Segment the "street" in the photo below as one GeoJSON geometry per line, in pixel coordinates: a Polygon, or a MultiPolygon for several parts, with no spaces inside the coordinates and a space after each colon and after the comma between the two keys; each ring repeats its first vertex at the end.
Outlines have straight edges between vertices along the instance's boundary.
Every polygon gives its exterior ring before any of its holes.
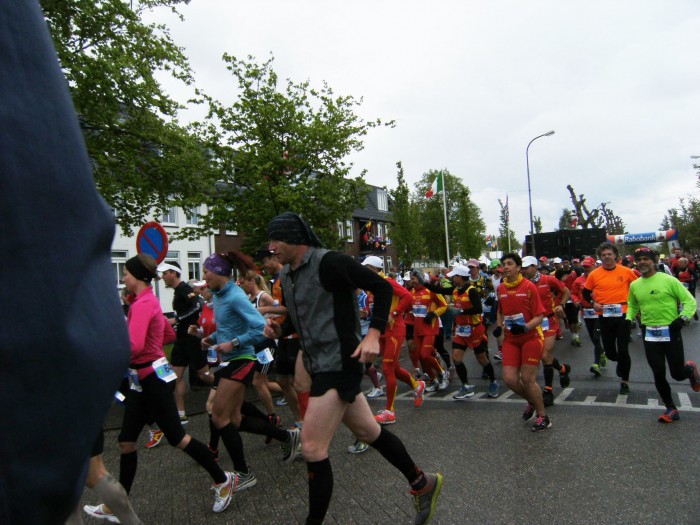
{"type": "MultiPolygon", "coordinates": [[[[397,423],[388,428],[401,437],[417,464],[427,471],[442,471],[445,481],[434,525],[559,523],[576,524],[700,524],[697,437],[700,433],[700,393],[693,393],[688,383],[671,382],[682,420],[668,425],[656,422],[662,411],[639,338],[635,335],[630,347],[632,358],[631,395],[618,397],[619,382],[614,376],[614,363],[609,363],[603,377],[595,379],[587,370],[592,362],[592,347],[583,329],[583,348],[571,347],[567,336],[555,346],[555,356],[573,366],[571,386],[562,392],[555,373],[555,405],[547,410],[554,424],[547,432],[533,434],[520,418],[525,403],[502,386],[499,399],[485,397],[486,383],[472,354],[467,358],[471,384],[477,385],[477,396],[467,401],[453,401],[452,395],[459,385],[454,378],[449,390],[428,395],[422,408],[413,408],[412,395],[401,382],[396,403],[397,423]]],[[[139,468],[131,494],[133,505],[146,524],[303,524],[306,513],[306,469],[303,461],[282,464],[278,445],[264,445],[262,436],[243,434],[247,458],[257,477],[258,486],[235,495],[230,507],[223,514],[213,514],[208,475],[184,454],[164,444],[152,450],[139,450],[139,468]]],[[[409,524],[413,522],[412,502],[405,479],[373,449],[356,456],[345,451],[353,441],[350,431],[341,426],[332,445],[331,458],[334,470],[334,495],[325,525],[409,524]]],[[[700,323],[693,321],[683,332],[687,359],[700,360],[700,323]]],[[[106,431],[105,464],[118,477],[117,431],[106,431]]],[[[206,414],[191,416],[187,431],[204,442],[209,437],[206,414]]],[[[95,495],[86,490],[81,504],[97,504],[95,495]]],[[[374,410],[384,409],[384,397],[369,401],[374,410]]],[[[231,460],[222,449],[222,467],[231,469],[231,460]]],[[[285,406],[280,412],[286,424],[291,418],[285,406]]],[[[189,397],[203,399],[203,392],[193,392],[189,397]]],[[[86,515],[85,523],[99,523],[86,515]]],[[[494,367],[500,377],[500,364],[494,367]]]]}

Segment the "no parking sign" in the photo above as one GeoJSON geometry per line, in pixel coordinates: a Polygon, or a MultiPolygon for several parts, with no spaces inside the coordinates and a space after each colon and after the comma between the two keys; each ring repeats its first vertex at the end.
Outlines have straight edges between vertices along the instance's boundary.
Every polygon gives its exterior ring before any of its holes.
{"type": "Polygon", "coordinates": [[[168,239],[168,235],[164,228],[157,222],[148,222],[141,227],[137,235],[136,243],[137,245],[137,252],[140,254],[146,254],[152,256],[155,260],[157,264],[161,263],[165,258],[167,254],[169,244],[168,239]]]}

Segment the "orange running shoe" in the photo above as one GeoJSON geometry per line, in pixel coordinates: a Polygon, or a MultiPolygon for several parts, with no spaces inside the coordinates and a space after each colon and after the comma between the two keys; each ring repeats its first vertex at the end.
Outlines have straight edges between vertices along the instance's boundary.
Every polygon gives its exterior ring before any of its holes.
{"type": "Polygon", "coordinates": [[[145,444],[145,448],[154,448],[160,444],[164,434],[161,430],[149,430],[149,441],[145,444]]]}
{"type": "Polygon", "coordinates": [[[423,404],[424,400],[425,382],[421,380],[422,381],[417,381],[417,385],[414,390],[414,406],[419,407],[423,404]]]}
{"type": "Polygon", "coordinates": [[[396,420],[395,413],[391,411],[387,410],[382,410],[375,416],[375,420],[381,425],[395,424],[396,420]]]}

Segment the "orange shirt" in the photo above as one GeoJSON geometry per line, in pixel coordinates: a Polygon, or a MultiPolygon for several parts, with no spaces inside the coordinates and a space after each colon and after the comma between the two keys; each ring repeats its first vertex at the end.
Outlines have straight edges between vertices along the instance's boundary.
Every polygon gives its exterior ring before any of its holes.
{"type": "Polygon", "coordinates": [[[601,304],[606,305],[618,304],[622,305],[622,313],[626,313],[627,309],[627,299],[629,292],[629,287],[632,282],[638,278],[632,270],[618,263],[614,269],[608,270],[601,266],[591,272],[586,280],[584,287],[592,292],[595,301],[601,304]]]}
{"type": "Polygon", "coordinates": [[[442,295],[434,293],[422,286],[416,286],[412,291],[413,297],[414,329],[414,335],[420,336],[425,335],[439,335],[439,320],[436,316],[430,323],[425,323],[424,319],[427,313],[433,312],[438,316],[442,315],[447,309],[447,303],[442,295]]]}

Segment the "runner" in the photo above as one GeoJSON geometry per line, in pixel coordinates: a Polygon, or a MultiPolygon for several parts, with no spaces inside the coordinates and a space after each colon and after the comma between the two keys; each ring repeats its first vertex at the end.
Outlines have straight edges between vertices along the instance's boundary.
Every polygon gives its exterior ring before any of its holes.
{"type": "MultiPolygon", "coordinates": [[[[418,525],[428,523],[433,516],[443,481],[442,474],[425,474],[412,460],[400,439],[378,424],[360,388],[364,362],[371,361],[379,355],[379,338],[388,321],[393,293],[390,283],[346,255],[321,249],[321,243],[305,221],[295,214],[287,212],[272,219],[268,227],[271,248],[285,266],[281,275],[283,289],[290,316],[290,323],[297,328],[303,343],[303,362],[312,379],[311,394],[306,419],[302,431],[302,451],[309,473],[309,510],[305,525],[318,525],[322,523],[331,501],[333,486],[333,473],[327,450],[341,421],[361,440],[368,443],[403,474],[410,484],[417,513],[414,523],[418,525]],[[359,331],[359,316],[354,291],[357,287],[372,292],[375,298],[373,316],[367,336],[361,341],[359,331]]],[[[285,332],[274,320],[268,318],[266,330],[267,337],[279,337],[285,332]]]]}
{"type": "Polygon", "coordinates": [[[219,431],[220,437],[232,458],[238,483],[234,490],[241,490],[255,486],[257,480],[246,462],[240,431],[261,435],[280,441],[284,461],[294,460],[299,439],[299,430],[282,430],[265,420],[242,413],[246,387],[252,383],[257,361],[254,346],[266,341],[262,333],[266,322],[262,316],[252,305],[241,288],[236,285],[232,277],[233,267],[242,273],[254,268],[253,262],[241,252],[233,251],[226,254],[215,253],[204,261],[204,279],[214,294],[214,308],[216,331],[201,341],[204,348],[214,347],[225,365],[215,373],[219,383],[212,407],[212,421],[219,431]]]}
{"type": "MultiPolygon", "coordinates": [[[[367,256],[362,264],[388,281],[393,289],[393,293],[389,317],[384,334],[379,337],[380,351],[382,358],[382,367],[385,377],[387,398],[385,408],[375,416],[375,420],[381,425],[396,423],[394,402],[397,389],[397,378],[411,387],[414,393],[414,405],[419,408],[423,402],[423,393],[425,389],[425,383],[414,379],[411,374],[400,366],[399,358],[406,332],[404,318],[404,314],[412,308],[412,296],[410,292],[401,286],[394,280],[385,276],[382,271],[382,260],[375,256],[367,256]]],[[[370,311],[374,309],[374,296],[369,294],[370,311]]]]}
{"type": "Polygon", "coordinates": [[[544,344],[542,357],[543,371],[545,385],[543,391],[543,400],[546,407],[554,404],[553,387],[553,380],[554,370],[560,373],[560,384],[562,388],[569,387],[571,366],[565,363],[561,364],[553,355],[557,331],[559,324],[559,318],[563,313],[562,303],[566,304],[570,296],[570,292],[559,279],[551,275],[543,275],[538,272],[538,263],[536,258],[532,256],[527,256],[522,259],[522,267],[521,274],[536,286],[540,299],[545,311],[541,326],[544,337],[544,344]]]}
{"type": "Polygon", "coordinates": [[[520,274],[522,263],[520,256],[514,253],[507,253],[500,258],[504,268],[504,281],[498,286],[498,310],[497,323],[505,332],[503,347],[503,380],[510,389],[528,401],[522,418],[526,423],[537,413],[537,418],[531,430],[535,432],[543,431],[550,427],[552,423],[546,414],[542,394],[536,382],[536,377],[543,351],[544,340],[541,325],[545,311],[541,303],[537,287],[520,274]]]}
{"type": "MultiPolygon", "coordinates": [[[[131,343],[131,354],[129,376],[130,387],[126,395],[123,423],[118,439],[121,452],[119,481],[128,494],[135,478],[137,467],[137,442],[139,433],[152,417],[163,432],[169,444],[184,451],[209,473],[215,484],[211,486],[215,493],[214,512],[221,512],[227,508],[238,483],[238,475],[222,471],[205,445],[183,431],[173,395],[175,376],[163,352],[163,342],[175,340],[175,334],[163,315],[158,299],[154,295],[151,285],[152,280],[157,277],[155,261],[150,256],[141,254],[125,262],[124,281],[129,291],[137,295],[128,312],[128,327],[131,343]]],[[[101,518],[113,521],[111,510],[100,504],[101,518]]],[[[94,515],[86,508],[86,512],[94,515]]]]}
{"type": "Polygon", "coordinates": [[[604,242],[597,248],[597,253],[602,262],[602,266],[591,272],[588,276],[582,293],[584,298],[598,311],[602,311],[602,316],[600,320],[602,345],[607,358],[617,362],[616,371],[617,376],[621,378],[619,395],[628,395],[630,391],[628,383],[631,366],[631,360],[628,348],[631,330],[629,325],[625,320],[625,315],[627,311],[627,299],[630,284],[638,278],[633,271],[619,264],[619,252],[617,246],[608,242],[604,242]]]}
{"type": "MultiPolygon", "coordinates": [[[[567,327],[571,333],[571,344],[580,347],[581,343],[579,333],[581,325],[579,321],[579,308],[572,301],[569,293],[569,298],[565,301],[561,301],[563,308],[562,313],[558,316],[565,319],[567,327]]],[[[555,272],[555,277],[564,283],[570,293],[572,290],[573,284],[578,277],[577,271],[572,265],[569,256],[563,256],[561,269],[555,272]]],[[[579,267],[579,272],[582,270],[579,267]]]]}
{"type": "Polygon", "coordinates": [[[499,395],[493,367],[488,356],[488,341],[482,317],[482,297],[470,280],[470,269],[463,266],[457,266],[446,275],[451,278],[454,283],[450,286],[443,286],[425,283],[425,287],[436,294],[452,295],[455,313],[454,320],[455,326],[452,346],[456,372],[462,384],[459,390],[452,397],[458,400],[472,398],[475,394],[475,388],[468,383],[468,374],[464,359],[465,349],[472,349],[477,360],[483,367],[489,380],[488,397],[495,398],[499,395]]]}
{"type": "Polygon", "coordinates": [[[593,305],[584,298],[582,294],[583,289],[588,276],[595,267],[595,260],[591,257],[585,257],[581,263],[583,270],[583,274],[576,279],[572,287],[572,300],[579,305],[582,311],[583,320],[590,339],[594,346],[594,364],[588,369],[596,378],[602,375],[600,368],[606,366],[607,362],[607,358],[603,351],[601,343],[599,313],[594,309],[593,305]]]}
{"type": "Polygon", "coordinates": [[[666,377],[666,362],[668,362],[671,377],[679,382],[689,378],[692,389],[696,392],[700,391],[700,374],[694,361],[685,361],[681,330],[697,310],[697,304],[694,298],[679,281],[663,273],[657,272],[654,257],[654,252],[646,247],[635,249],[634,257],[642,277],[631,284],[628,298],[627,323],[633,323],[637,312],[641,311],[642,329],[644,336],[644,345],[647,361],[653,372],[655,385],[667,410],[657,419],[663,423],[670,423],[680,419],[678,410],[673,400],[671,389],[666,377]],[[678,311],[679,303],[683,306],[679,315],[678,311]]]}

